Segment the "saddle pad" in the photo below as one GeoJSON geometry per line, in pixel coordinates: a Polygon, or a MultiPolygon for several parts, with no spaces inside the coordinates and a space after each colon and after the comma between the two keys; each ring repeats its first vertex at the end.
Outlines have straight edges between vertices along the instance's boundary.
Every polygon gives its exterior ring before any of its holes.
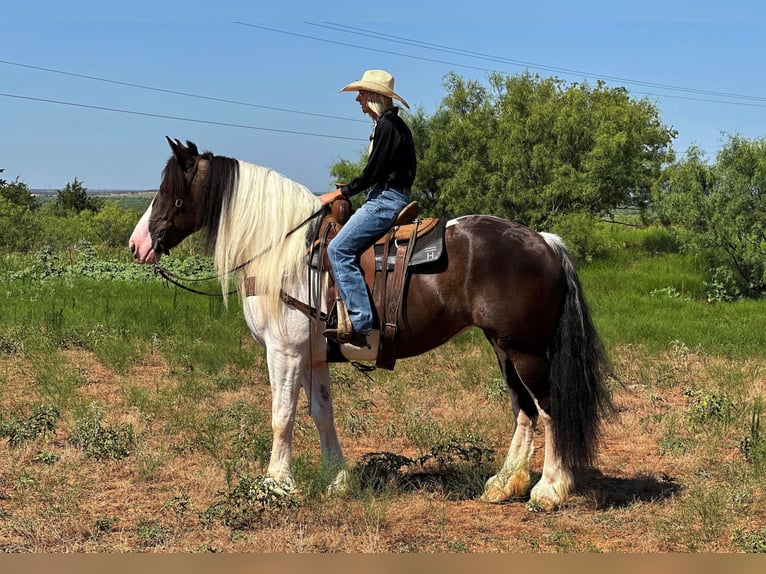
{"type": "MultiPolygon", "coordinates": [[[[408,265],[410,268],[437,262],[443,256],[444,250],[444,233],[447,220],[442,218],[437,220],[431,229],[424,234],[419,236],[416,241],[414,250],[408,265]]],[[[377,243],[374,247],[375,255],[375,271],[382,271],[383,267],[382,258],[383,260],[384,245],[381,243],[377,243]]],[[[388,251],[387,270],[393,270],[396,258],[396,246],[388,251]]]]}

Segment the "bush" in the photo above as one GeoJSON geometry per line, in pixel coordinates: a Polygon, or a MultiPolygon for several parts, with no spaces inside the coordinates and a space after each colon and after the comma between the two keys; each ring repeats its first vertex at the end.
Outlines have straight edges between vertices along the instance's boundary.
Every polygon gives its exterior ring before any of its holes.
{"type": "Polygon", "coordinates": [[[103,426],[104,410],[93,402],[89,407],[87,415],[78,421],[70,438],[71,442],[76,446],[84,450],[87,456],[100,460],[107,459],[121,460],[131,454],[134,443],[134,433],[131,425],[124,425],[117,427],[103,426]]]}
{"type": "Polygon", "coordinates": [[[726,259],[726,268],[737,274],[748,288],[737,292],[728,288],[721,292],[722,284],[713,285],[714,296],[724,295],[728,297],[766,293],[766,243],[763,239],[763,221],[766,216],[766,139],[751,141],[738,137],[732,137],[719,153],[713,165],[706,163],[703,154],[696,148],[690,149],[684,160],[675,163],[664,170],[661,182],[655,191],[658,216],[663,223],[674,226],[679,230],[679,236],[685,249],[690,252],[723,253],[726,259]]]}
{"type": "Polygon", "coordinates": [[[605,257],[615,246],[612,240],[599,227],[597,220],[592,216],[586,213],[572,213],[559,217],[551,230],[563,238],[576,261],[583,262],[605,257]]]}
{"type": "Polygon", "coordinates": [[[55,430],[57,422],[60,417],[60,410],[54,406],[38,404],[33,407],[33,412],[31,416],[25,419],[19,420],[13,420],[7,423],[0,425],[0,436],[4,436],[8,438],[8,442],[11,447],[16,447],[41,435],[47,435],[51,433],[55,430]]]}

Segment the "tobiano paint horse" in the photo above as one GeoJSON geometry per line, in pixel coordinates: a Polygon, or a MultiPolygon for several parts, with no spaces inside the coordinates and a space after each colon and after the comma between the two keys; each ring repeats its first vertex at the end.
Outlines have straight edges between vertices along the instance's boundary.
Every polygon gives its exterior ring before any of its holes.
{"type": "MultiPolygon", "coordinates": [[[[450,221],[445,233],[446,257],[437,267],[411,276],[406,297],[407,324],[400,327],[396,358],[413,357],[440,346],[462,331],[475,326],[482,330],[495,353],[512,401],[516,426],[502,468],[486,482],[482,500],[497,503],[530,496],[530,502],[550,510],[566,502],[574,487],[574,469],[594,464],[602,422],[613,406],[606,384],[609,365],[590,316],[573,261],[560,237],[536,232],[519,224],[492,216],[470,215],[450,221]],[[530,492],[534,429],[540,422],[544,431],[544,461],[540,478],[530,492]]],[[[193,143],[167,139],[173,152],[164,169],[160,189],[133,232],[129,246],[137,263],[153,263],[193,232],[203,230],[225,294],[232,276],[241,296],[244,317],[253,337],[265,347],[272,395],[273,442],[267,475],[288,489],[294,487],[291,475],[291,441],[300,389],[308,395],[311,416],[319,432],[322,460],[333,465],[344,461],[335,426],[323,320],[314,319],[279,298],[282,290],[300,301],[320,300],[308,290],[324,290],[327,282],[308,280],[312,272],[306,262],[306,232],[290,233],[319,209],[319,200],[310,191],[274,171],[235,159],[199,152],[193,143]],[[253,277],[258,289],[257,296],[245,296],[245,277],[253,277]]],[[[342,486],[344,470],[334,484],[342,486]]]]}

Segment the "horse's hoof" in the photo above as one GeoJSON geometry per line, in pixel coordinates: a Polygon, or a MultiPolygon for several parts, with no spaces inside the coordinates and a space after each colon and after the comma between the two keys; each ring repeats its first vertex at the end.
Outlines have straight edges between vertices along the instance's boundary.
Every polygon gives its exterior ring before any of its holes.
{"type": "Polygon", "coordinates": [[[486,482],[484,491],[480,498],[481,501],[496,504],[507,502],[509,500],[519,498],[525,495],[529,488],[529,477],[517,472],[507,480],[503,480],[497,475],[493,476],[486,482]]]}
{"type": "Polygon", "coordinates": [[[328,496],[337,495],[341,495],[347,493],[349,489],[349,476],[347,470],[341,470],[332,482],[327,488],[326,492],[328,496]]]}
{"type": "Polygon", "coordinates": [[[548,512],[558,509],[566,502],[569,496],[570,488],[568,484],[560,484],[558,488],[548,484],[544,484],[540,482],[532,490],[528,507],[531,510],[542,510],[548,512]]]}
{"type": "Polygon", "coordinates": [[[480,498],[481,501],[493,504],[499,504],[505,502],[510,498],[507,492],[502,489],[498,488],[486,488],[482,494],[480,498]]]}

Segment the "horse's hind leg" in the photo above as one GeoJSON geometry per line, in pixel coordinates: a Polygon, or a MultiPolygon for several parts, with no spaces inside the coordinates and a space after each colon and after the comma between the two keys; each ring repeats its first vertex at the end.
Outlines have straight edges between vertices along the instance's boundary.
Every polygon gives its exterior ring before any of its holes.
{"type": "Polygon", "coordinates": [[[515,427],[510,447],[504,463],[500,471],[487,480],[481,500],[492,503],[499,503],[523,496],[528,492],[530,485],[530,476],[529,463],[534,449],[533,438],[535,423],[518,405],[518,398],[515,392],[511,390],[515,422],[515,427]]]}
{"type": "Polygon", "coordinates": [[[506,353],[493,343],[503,375],[508,387],[511,397],[515,421],[515,428],[507,456],[499,472],[487,480],[481,500],[493,503],[499,503],[524,496],[528,491],[531,483],[530,474],[530,462],[534,449],[533,441],[536,419],[536,408],[524,386],[514,365],[506,353]]]}
{"type": "Polygon", "coordinates": [[[544,430],[545,448],[542,476],[530,493],[530,503],[551,511],[567,500],[574,484],[573,472],[562,460],[556,448],[551,415],[546,411],[550,409],[549,365],[546,356],[515,353],[511,356],[495,344],[495,350],[505,377],[514,399],[514,412],[516,416],[516,427],[506,461],[500,471],[487,482],[482,499],[491,502],[501,502],[525,494],[530,485],[529,462],[533,452],[533,434],[536,419],[541,421],[544,430]]]}
{"type": "Polygon", "coordinates": [[[572,470],[564,463],[555,446],[553,426],[551,416],[540,408],[540,419],[543,425],[545,438],[545,452],[543,469],[541,478],[533,488],[530,495],[530,502],[538,505],[546,510],[552,510],[563,504],[569,497],[570,493],[574,487],[574,476],[572,470]]]}
{"type": "MultiPolygon", "coordinates": [[[[546,510],[557,508],[567,500],[574,485],[573,471],[565,464],[556,447],[553,422],[549,413],[551,404],[549,375],[550,369],[548,358],[544,355],[514,353],[507,356],[505,370],[509,386],[513,389],[515,384],[520,384],[519,397],[522,410],[536,413],[535,418],[542,424],[544,432],[544,460],[541,478],[530,492],[530,503],[541,507],[546,510]],[[515,373],[515,378],[509,375],[515,373]]],[[[502,364],[503,351],[496,349],[497,354],[502,364]]],[[[531,456],[531,446],[529,450],[531,456]]]]}

